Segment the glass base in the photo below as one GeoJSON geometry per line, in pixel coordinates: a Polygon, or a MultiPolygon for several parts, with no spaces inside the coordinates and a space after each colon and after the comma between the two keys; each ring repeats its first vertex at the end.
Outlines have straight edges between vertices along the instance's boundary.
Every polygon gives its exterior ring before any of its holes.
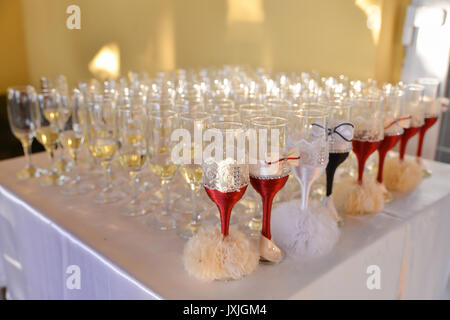
{"type": "Polygon", "coordinates": [[[94,199],[94,203],[99,204],[106,204],[116,202],[121,200],[125,198],[125,193],[122,192],[118,190],[112,189],[106,191],[105,190],[101,191],[94,199]]]}
{"type": "Polygon", "coordinates": [[[65,185],[62,187],[61,192],[64,195],[70,195],[68,196],[76,195],[80,195],[85,194],[91,191],[95,188],[94,184],[88,182],[82,181],[83,182],[73,183],[69,183],[65,185]]]}
{"type": "Polygon", "coordinates": [[[44,171],[42,175],[40,176],[39,180],[39,184],[42,186],[55,186],[62,185],[64,181],[60,180],[60,175],[56,172],[54,172],[44,171]]]}
{"type": "Polygon", "coordinates": [[[184,239],[188,239],[195,235],[198,231],[202,225],[202,223],[201,222],[197,222],[191,221],[186,224],[186,220],[185,222],[181,224],[181,226],[177,228],[177,235],[184,239]]]}
{"type": "Polygon", "coordinates": [[[423,178],[425,179],[431,176],[432,175],[432,171],[428,169],[424,169],[423,172],[423,178]]]}
{"type": "Polygon", "coordinates": [[[133,217],[143,216],[148,214],[149,212],[142,202],[138,201],[139,202],[131,202],[124,208],[123,209],[121,214],[124,216],[133,217]]]}
{"type": "Polygon", "coordinates": [[[24,180],[28,179],[35,178],[39,177],[39,173],[40,173],[38,169],[32,165],[25,167],[19,171],[17,173],[17,178],[20,180],[24,180]]]}
{"type": "Polygon", "coordinates": [[[163,231],[170,230],[172,230],[176,228],[176,222],[175,217],[170,214],[159,214],[149,221],[150,226],[163,231]]]}
{"type": "Polygon", "coordinates": [[[384,203],[386,204],[391,202],[395,199],[394,198],[391,192],[387,191],[389,192],[385,192],[384,195],[384,203]]]}
{"type": "Polygon", "coordinates": [[[55,162],[55,166],[57,169],[59,173],[68,172],[72,169],[71,162],[63,158],[55,162]]]}

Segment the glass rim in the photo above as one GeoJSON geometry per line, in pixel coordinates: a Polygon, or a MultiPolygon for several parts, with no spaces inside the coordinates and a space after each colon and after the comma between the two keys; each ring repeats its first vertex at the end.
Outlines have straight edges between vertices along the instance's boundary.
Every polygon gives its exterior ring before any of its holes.
{"type": "Polygon", "coordinates": [[[7,92],[12,90],[15,91],[26,92],[24,91],[32,90],[33,92],[37,92],[36,91],[34,87],[35,86],[29,85],[15,85],[7,87],[7,92]]]}
{"type": "Polygon", "coordinates": [[[209,129],[220,131],[224,131],[231,130],[235,131],[240,130],[244,130],[244,127],[242,123],[241,122],[231,121],[216,121],[212,123],[209,129]],[[229,127],[224,127],[226,126],[231,126],[229,127]]]}
{"type": "Polygon", "coordinates": [[[177,113],[171,110],[152,110],[154,111],[149,111],[147,115],[149,116],[147,117],[160,119],[175,118],[177,115],[177,113]],[[164,115],[167,114],[166,116],[164,115]]]}
{"type": "Polygon", "coordinates": [[[288,122],[286,118],[275,116],[261,116],[259,117],[252,118],[250,119],[250,123],[251,125],[260,126],[269,126],[273,127],[273,128],[286,126],[288,122]]]}
{"type": "Polygon", "coordinates": [[[180,113],[180,118],[186,120],[194,120],[198,121],[203,120],[207,120],[211,118],[210,114],[206,112],[198,111],[194,111],[192,112],[184,112],[180,113]],[[196,116],[199,115],[199,117],[193,117],[196,116]]]}

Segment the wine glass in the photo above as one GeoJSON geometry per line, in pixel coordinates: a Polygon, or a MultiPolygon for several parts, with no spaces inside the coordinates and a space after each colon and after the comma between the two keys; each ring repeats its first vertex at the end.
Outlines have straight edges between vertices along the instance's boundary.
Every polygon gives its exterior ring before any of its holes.
{"type": "MultiPolygon", "coordinates": [[[[260,255],[263,260],[278,263],[281,259],[281,250],[273,243],[270,228],[272,203],[275,196],[285,185],[289,177],[290,169],[285,155],[287,123],[285,119],[277,117],[257,117],[250,120],[250,127],[254,133],[252,141],[250,143],[256,151],[256,159],[249,159],[249,167],[250,181],[253,187],[262,199],[263,214],[261,235],[259,245],[260,255]]],[[[250,146],[249,152],[254,158],[255,154],[251,152],[252,146],[250,146]]]]}
{"type": "Polygon", "coordinates": [[[80,149],[84,143],[85,127],[86,126],[85,119],[85,114],[84,99],[82,93],[78,90],[74,88],[70,101],[67,101],[67,108],[70,108],[70,116],[64,127],[63,126],[60,135],[60,140],[74,163],[72,171],[72,177],[68,183],[64,185],[61,191],[63,194],[70,195],[75,195],[87,193],[95,187],[91,184],[86,182],[82,182],[78,169],[78,161],[80,149]]]}
{"type": "Polygon", "coordinates": [[[347,159],[349,154],[352,149],[352,142],[354,125],[351,122],[351,114],[352,106],[350,102],[339,99],[330,101],[330,104],[328,108],[328,117],[329,121],[328,126],[328,153],[329,160],[326,169],[326,200],[340,225],[343,223],[343,219],[339,215],[331,198],[335,173],[338,167],[347,159]]]}
{"type": "Polygon", "coordinates": [[[145,134],[147,120],[144,109],[139,107],[133,107],[129,108],[121,107],[117,111],[117,133],[119,160],[122,167],[127,171],[130,181],[133,186],[132,197],[123,215],[130,216],[141,216],[146,214],[147,210],[139,198],[139,186],[140,174],[146,162],[147,154],[147,144],[145,134]]]}
{"type": "Polygon", "coordinates": [[[354,135],[352,143],[353,149],[358,161],[358,182],[361,186],[363,179],[365,164],[370,155],[377,150],[381,140],[383,139],[383,134],[382,101],[382,97],[377,96],[358,97],[354,102],[354,106],[352,110],[352,121],[355,127],[354,130],[354,135]]]}
{"type": "Polygon", "coordinates": [[[53,89],[48,89],[38,94],[38,105],[36,115],[36,135],[37,139],[44,147],[49,156],[51,164],[49,169],[44,174],[39,183],[44,186],[49,186],[62,183],[58,180],[60,176],[55,164],[55,158],[54,154],[57,141],[59,136],[59,132],[57,120],[59,116],[60,108],[60,98],[58,93],[53,89]]]}
{"type": "Polygon", "coordinates": [[[172,147],[174,143],[171,138],[171,133],[178,127],[177,114],[170,110],[162,110],[160,111],[153,111],[148,113],[148,158],[150,167],[152,171],[160,180],[162,195],[162,204],[155,209],[158,213],[152,223],[160,230],[165,230],[174,229],[176,225],[174,217],[170,214],[170,184],[179,166],[173,162],[171,155],[172,147]]]}
{"type": "Polygon", "coordinates": [[[243,196],[248,185],[249,179],[248,163],[246,161],[245,148],[239,148],[238,145],[245,146],[245,142],[239,141],[239,139],[245,139],[245,132],[241,123],[231,122],[216,122],[211,125],[210,134],[214,137],[216,142],[220,140],[222,147],[215,148],[215,154],[207,154],[205,149],[202,163],[203,177],[203,185],[209,197],[217,206],[220,214],[221,226],[221,232],[224,238],[228,236],[232,208],[243,196]]]}
{"type": "Polygon", "coordinates": [[[305,211],[308,207],[308,203],[311,187],[315,180],[324,172],[328,162],[328,142],[327,117],[326,110],[323,105],[312,103],[304,103],[296,115],[296,126],[290,129],[287,144],[289,149],[293,151],[296,159],[291,165],[291,169],[294,175],[302,187],[302,194],[301,209],[305,211]]]}
{"type": "Polygon", "coordinates": [[[27,163],[26,166],[17,173],[17,177],[20,179],[26,179],[38,177],[38,171],[31,161],[31,149],[33,138],[36,134],[36,126],[35,122],[36,116],[36,103],[37,99],[35,89],[31,86],[16,86],[7,89],[7,110],[9,123],[11,130],[14,135],[21,143],[27,163]]]}
{"type": "MultiPolygon", "coordinates": [[[[195,159],[201,159],[201,149],[192,140],[185,143],[184,148],[190,151],[189,163],[183,163],[180,169],[181,175],[189,186],[191,191],[191,211],[190,209],[191,218],[187,225],[180,226],[177,231],[179,236],[186,239],[192,237],[198,230],[201,225],[201,214],[204,209],[199,205],[201,202],[200,195],[200,191],[202,184],[202,173],[201,164],[197,164],[195,159]]],[[[192,139],[197,134],[202,132],[207,128],[211,121],[211,118],[208,113],[200,112],[193,112],[189,113],[185,113],[180,116],[180,120],[181,128],[188,130],[192,139]]]]}
{"type": "MultiPolygon", "coordinates": [[[[377,177],[377,181],[381,184],[383,183],[383,175],[384,163],[387,152],[393,148],[394,148],[404,131],[400,123],[409,117],[403,115],[404,103],[404,92],[390,85],[385,85],[384,89],[383,116],[384,120],[383,124],[384,130],[384,135],[378,147],[379,160],[377,177]]],[[[390,202],[393,198],[391,193],[385,190],[385,202],[390,202]]]]}
{"type": "Polygon", "coordinates": [[[106,184],[100,192],[94,197],[94,202],[100,204],[106,204],[116,202],[124,198],[125,194],[121,191],[114,188],[111,175],[111,165],[117,149],[116,105],[114,99],[98,94],[94,94],[90,97],[91,101],[89,111],[89,119],[88,123],[89,127],[89,149],[93,157],[100,162],[102,169],[103,167],[106,184]]]}
{"type": "MultiPolygon", "coordinates": [[[[419,132],[418,146],[416,154],[416,158],[420,159],[422,155],[422,148],[425,135],[428,130],[437,122],[440,112],[440,107],[437,100],[437,97],[439,85],[439,80],[435,78],[419,78],[416,82],[424,87],[423,106],[424,104],[424,124],[420,127],[419,132]]],[[[424,177],[428,177],[431,175],[431,171],[427,169],[424,169],[424,177]]]]}
{"type": "Polygon", "coordinates": [[[403,160],[405,154],[408,141],[417,133],[424,123],[424,110],[422,102],[423,100],[424,88],[422,85],[414,84],[410,84],[405,87],[405,113],[410,117],[410,121],[402,123],[404,127],[404,131],[400,139],[400,153],[399,151],[400,160],[403,160]]]}

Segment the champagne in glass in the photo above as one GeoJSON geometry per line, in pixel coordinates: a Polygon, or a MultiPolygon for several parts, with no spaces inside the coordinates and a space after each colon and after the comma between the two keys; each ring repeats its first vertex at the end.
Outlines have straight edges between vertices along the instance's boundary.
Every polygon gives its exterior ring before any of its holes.
{"type": "MultiPolygon", "coordinates": [[[[191,218],[188,223],[179,227],[178,232],[179,236],[183,238],[190,238],[196,233],[201,225],[201,213],[205,209],[198,205],[201,204],[200,193],[202,182],[202,170],[200,164],[195,164],[195,159],[201,157],[201,149],[196,146],[194,141],[188,141],[185,146],[185,150],[190,150],[189,163],[183,163],[180,169],[182,176],[191,189],[191,207],[190,214],[191,218]]],[[[188,130],[191,136],[194,137],[194,131],[202,132],[207,128],[211,120],[209,114],[202,112],[191,112],[189,113],[185,113],[180,116],[181,127],[186,130],[188,130]]]]}
{"type": "Polygon", "coordinates": [[[117,150],[117,136],[115,100],[111,97],[105,97],[102,95],[95,94],[91,99],[96,102],[92,104],[88,111],[90,121],[88,121],[89,129],[89,149],[92,155],[101,165],[105,172],[106,185],[98,195],[94,198],[94,202],[100,204],[112,203],[120,200],[124,198],[125,194],[119,190],[115,189],[112,183],[111,172],[111,164],[117,150]]]}
{"type": "Polygon", "coordinates": [[[125,107],[118,108],[118,129],[119,160],[121,165],[127,172],[133,186],[132,197],[125,210],[124,214],[128,216],[141,216],[147,214],[147,210],[139,198],[139,188],[140,174],[146,162],[147,154],[147,143],[144,136],[145,132],[146,120],[145,110],[137,106],[132,106],[131,108],[125,107]]]}
{"type": "Polygon", "coordinates": [[[74,89],[67,107],[70,108],[71,115],[60,133],[60,140],[64,146],[65,149],[74,163],[73,169],[69,183],[64,185],[61,192],[67,195],[75,195],[87,193],[95,187],[91,184],[86,182],[82,182],[78,169],[78,160],[81,147],[84,142],[84,126],[85,124],[83,120],[84,102],[83,96],[79,90],[74,89]]]}
{"type": "Polygon", "coordinates": [[[152,171],[160,180],[161,188],[163,195],[162,203],[154,209],[159,213],[152,222],[158,229],[165,230],[174,229],[176,225],[174,217],[171,215],[170,200],[170,184],[174,175],[178,169],[178,165],[173,162],[171,156],[172,146],[174,142],[171,139],[171,134],[177,127],[177,117],[175,112],[168,110],[162,110],[160,111],[153,111],[148,113],[148,126],[149,130],[148,135],[148,158],[150,167],[152,171]]]}
{"type": "Polygon", "coordinates": [[[56,167],[54,154],[59,135],[59,129],[56,121],[55,110],[58,110],[60,102],[60,95],[53,89],[46,89],[38,94],[38,102],[36,122],[36,138],[44,147],[49,156],[51,164],[50,169],[45,173],[40,181],[41,185],[48,186],[62,183],[60,176],[56,167]],[[47,112],[48,120],[45,115],[47,112]],[[53,113],[53,117],[49,115],[53,113]]]}
{"type": "Polygon", "coordinates": [[[21,143],[27,163],[25,167],[16,174],[19,179],[27,179],[39,176],[38,175],[38,171],[31,161],[31,149],[33,138],[36,133],[36,92],[32,86],[20,86],[16,87],[11,87],[7,89],[7,108],[8,118],[11,130],[14,135],[21,143]]]}

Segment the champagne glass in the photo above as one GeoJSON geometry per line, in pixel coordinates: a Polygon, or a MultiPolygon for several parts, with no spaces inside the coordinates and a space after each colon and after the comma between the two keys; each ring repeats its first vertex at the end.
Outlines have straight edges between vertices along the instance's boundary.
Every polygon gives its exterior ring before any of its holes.
{"type": "MultiPolygon", "coordinates": [[[[407,116],[403,116],[404,92],[389,85],[390,86],[385,86],[385,99],[383,104],[384,118],[384,136],[380,143],[378,148],[379,160],[377,180],[381,185],[383,182],[383,175],[384,163],[387,152],[393,148],[394,148],[404,131],[400,123],[405,120],[407,120],[407,116]]],[[[386,190],[385,193],[385,202],[390,202],[393,198],[391,193],[386,190]]]]}
{"type": "Polygon", "coordinates": [[[281,259],[281,250],[274,244],[272,240],[270,227],[272,203],[275,196],[285,185],[289,177],[290,170],[285,155],[287,123],[285,119],[277,117],[257,117],[250,120],[250,128],[254,130],[253,141],[249,142],[257,147],[254,149],[257,153],[256,159],[249,159],[249,165],[250,181],[253,187],[261,197],[262,201],[263,215],[261,235],[259,245],[261,259],[268,261],[278,263],[281,259]]]}
{"type": "Polygon", "coordinates": [[[57,120],[59,116],[60,108],[59,106],[60,102],[59,94],[53,89],[49,89],[38,94],[38,104],[36,122],[36,135],[37,139],[44,147],[49,156],[51,164],[49,169],[44,174],[40,182],[41,185],[46,186],[61,184],[59,180],[60,175],[59,174],[55,164],[55,158],[54,154],[59,135],[57,120]]]}
{"type": "Polygon", "coordinates": [[[406,114],[410,115],[410,120],[408,124],[405,123],[406,126],[400,140],[400,151],[399,155],[401,160],[403,160],[405,154],[408,141],[418,132],[420,128],[424,123],[424,111],[422,103],[423,100],[424,88],[422,85],[414,84],[410,84],[405,87],[405,100],[406,114]]]}
{"type": "Polygon", "coordinates": [[[327,116],[326,111],[322,105],[312,103],[302,104],[302,107],[296,115],[296,119],[297,123],[295,127],[290,129],[291,133],[288,137],[287,145],[289,149],[293,150],[296,156],[294,161],[291,165],[291,169],[297,179],[302,187],[302,192],[301,209],[305,211],[308,207],[308,203],[311,187],[315,180],[324,172],[328,162],[328,143],[327,116]]]}
{"type": "MultiPolygon", "coordinates": [[[[428,130],[437,122],[440,112],[440,108],[437,100],[437,96],[439,85],[439,80],[434,78],[419,78],[416,82],[424,87],[424,95],[423,99],[424,111],[424,124],[420,127],[419,132],[418,146],[416,156],[419,160],[422,155],[422,148],[425,135],[428,130]]],[[[424,177],[428,177],[431,175],[431,171],[427,169],[424,169],[424,177]]]]}
{"type": "MultiPolygon", "coordinates": [[[[201,150],[198,145],[195,144],[195,141],[187,141],[185,147],[185,148],[191,151],[189,162],[182,165],[180,169],[181,175],[189,186],[191,191],[191,208],[190,212],[192,217],[189,223],[179,228],[178,233],[179,236],[186,239],[192,237],[198,230],[202,224],[201,221],[201,213],[205,210],[198,205],[201,203],[200,192],[202,184],[202,173],[201,164],[196,164],[194,159],[200,159],[201,155],[201,150]]],[[[195,132],[203,132],[210,123],[211,118],[208,113],[200,112],[194,112],[190,113],[185,113],[180,116],[181,128],[188,130],[192,139],[197,133],[195,132]]]]}
{"type": "Polygon", "coordinates": [[[106,184],[102,190],[94,197],[94,202],[100,204],[104,204],[116,202],[124,198],[125,194],[119,190],[115,189],[112,182],[111,171],[111,164],[117,150],[117,135],[115,102],[110,98],[95,93],[91,98],[93,102],[88,110],[89,114],[89,148],[93,157],[100,163],[105,175],[106,184]]]}
{"type": "Polygon", "coordinates": [[[372,153],[376,151],[383,137],[382,99],[379,97],[363,97],[355,99],[355,105],[352,110],[352,121],[355,127],[354,130],[354,135],[352,143],[353,149],[358,161],[358,182],[361,186],[363,182],[363,178],[366,161],[372,153]]]}
{"type": "Polygon", "coordinates": [[[31,86],[19,86],[15,87],[11,87],[7,89],[7,110],[9,123],[11,130],[14,135],[21,143],[27,163],[25,167],[16,174],[19,179],[28,179],[38,176],[38,171],[31,161],[31,149],[33,138],[36,133],[36,126],[35,122],[36,116],[36,103],[37,99],[35,89],[31,86]]]}
{"type": "Polygon", "coordinates": [[[239,139],[245,139],[245,134],[244,129],[241,123],[231,122],[217,122],[212,124],[210,132],[216,142],[220,141],[214,155],[204,152],[202,165],[203,175],[203,185],[209,197],[217,206],[220,214],[221,226],[221,232],[224,238],[228,236],[229,232],[229,225],[231,216],[231,212],[234,206],[243,196],[248,186],[249,178],[248,163],[246,162],[245,147],[245,142],[239,141],[239,139]]]}
{"type": "MultiPolygon", "coordinates": [[[[57,75],[53,81],[53,86],[56,91],[60,97],[59,111],[56,121],[58,126],[58,130],[61,132],[66,124],[70,116],[71,112],[69,92],[68,86],[67,79],[64,75],[57,75]]],[[[64,155],[64,143],[59,138],[57,143],[58,149],[58,159],[55,164],[61,174],[66,171],[70,170],[69,163],[64,155]]]]}
{"type": "Polygon", "coordinates": [[[70,108],[70,116],[64,127],[62,129],[59,137],[65,149],[73,161],[72,177],[68,183],[64,185],[61,191],[63,194],[70,195],[75,195],[87,193],[95,187],[91,184],[86,182],[82,183],[78,168],[78,161],[80,149],[84,143],[85,124],[84,101],[82,93],[78,90],[74,88],[70,101],[67,101],[67,108],[70,108]]]}
{"type": "Polygon", "coordinates": [[[139,107],[125,108],[123,107],[118,109],[117,120],[117,126],[118,146],[119,158],[121,166],[126,170],[133,185],[132,197],[124,214],[127,216],[141,216],[146,214],[147,210],[139,198],[139,176],[146,162],[147,154],[147,144],[145,136],[146,120],[145,110],[139,107]]]}
{"type": "Polygon", "coordinates": [[[148,112],[148,158],[150,167],[152,171],[160,180],[161,188],[163,195],[163,202],[160,207],[155,209],[158,213],[153,222],[156,227],[161,230],[175,229],[176,225],[174,217],[170,214],[170,184],[174,175],[178,169],[178,165],[173,162],[171,155],[172,147],[174,143],[171,139],[171,134],[177,127],[178,123],[176,113],[169,110],[164,110],[160,111],[148,112]]]}

